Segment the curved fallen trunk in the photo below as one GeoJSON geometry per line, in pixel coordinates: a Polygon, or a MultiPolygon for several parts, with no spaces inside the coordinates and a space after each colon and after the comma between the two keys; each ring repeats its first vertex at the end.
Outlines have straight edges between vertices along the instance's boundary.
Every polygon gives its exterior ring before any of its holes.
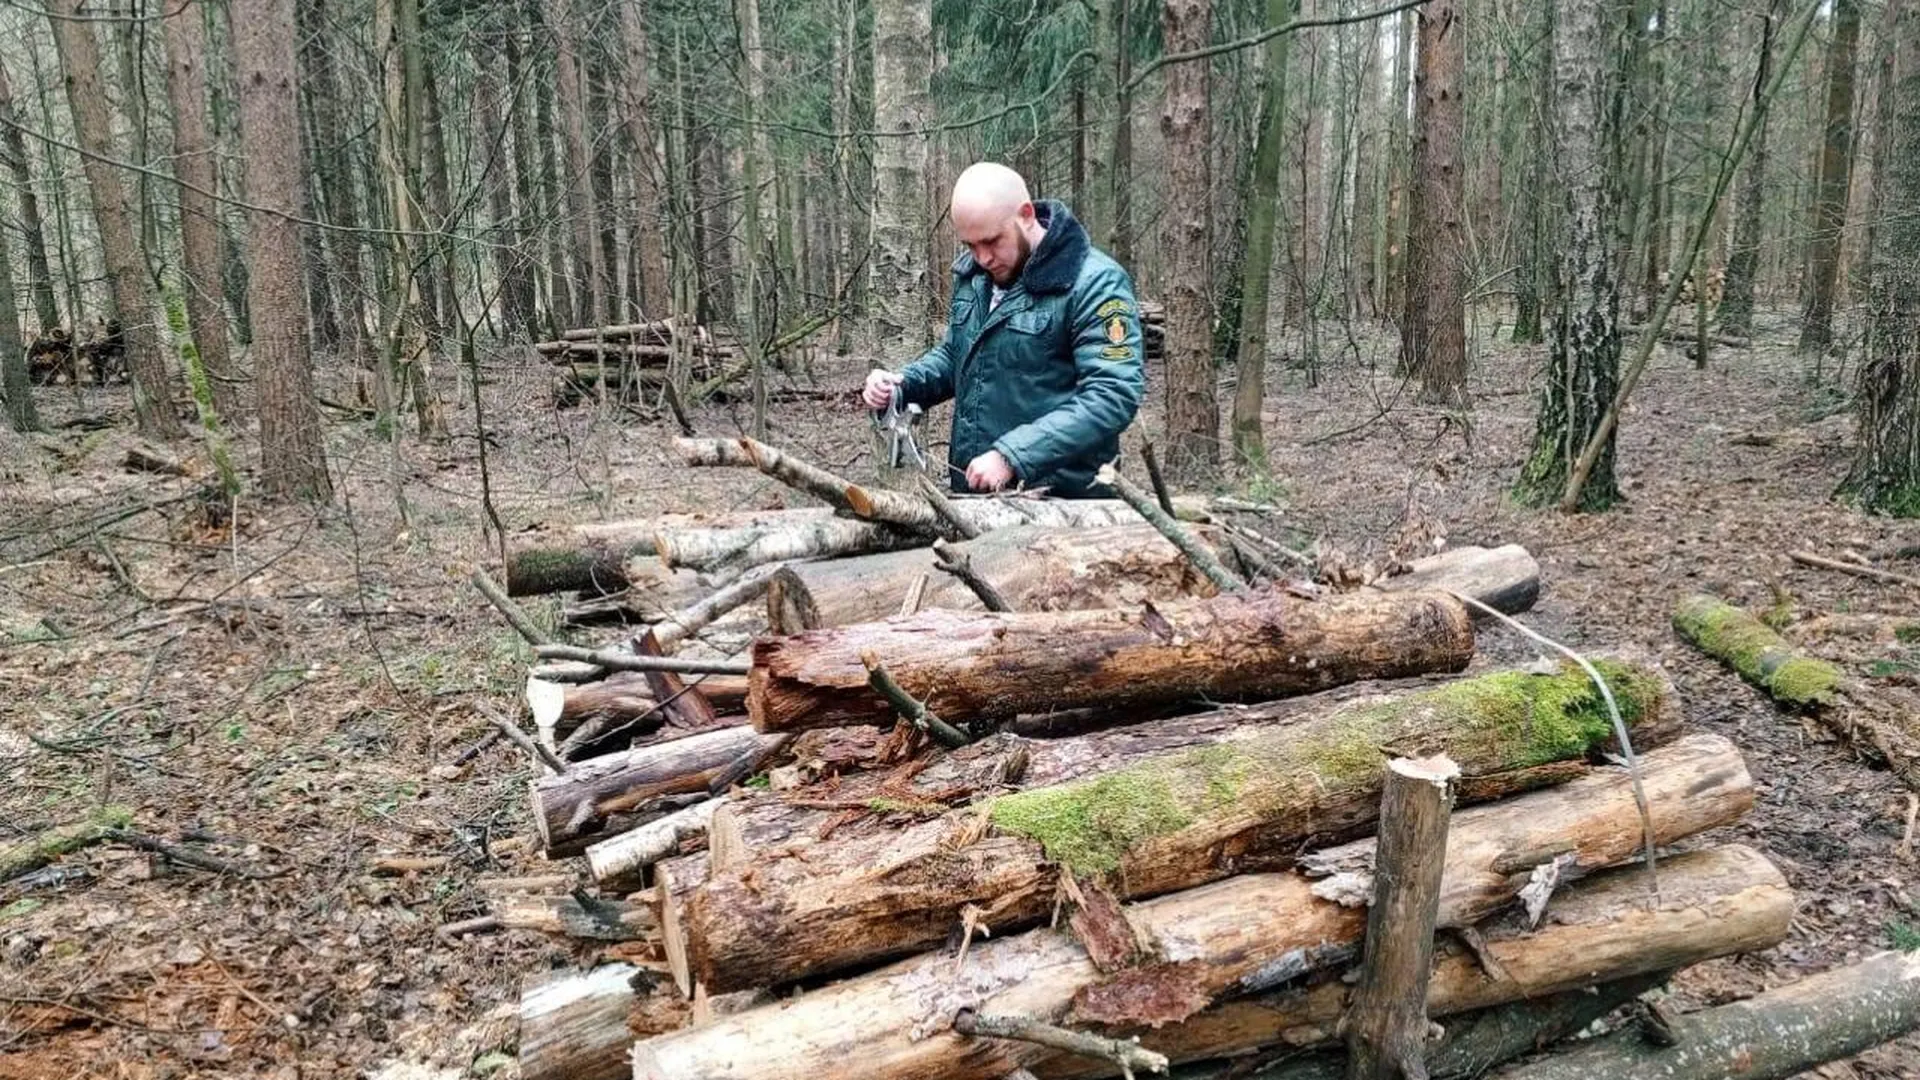
{"type": "MultiPolygon", "coordinates": [[[[1051,1055],[1038,1047],[970,1039],[951,1031],[953,1017],[963,1008],[1067,1024],[1176,1021],[1226,996],[1257,991],[1352,959],[1364,930],[1365,912],[1317,898],[1311,880],[1291,873],[1245,875],[1124,908],[1129,922],[1160,962],[1106,978],[1070,934],[1048,929],[973,943],[962,963],[943,953],[925,955],[699,1029],[656,1037],[634,1047],[636,1080],[698,1076],[708,1080],[806,1080],[831,1074],[840,1080],[990,1080],[1051,1055]]],[[[1573,858],[1584,868],[1632,859],[1639,849],[1640,819],[1624,775],[1602,775],[1457,815],[1449,842],[1446,878],[1481,882],[1480,889],[1441,901],[1441,924],[1468,925],[1511,903],[1532,864],[1574,844],[1573,858]]],[[[1615,909],[1677,917],[1661,938],[1685,948],[1728,920],[1740,926],[1738,948],[1760,947],[1784,934],[1792,898],[1778,872],[1752,852],[1732,849],[1696,856],[1735,860],[1744,870],[1716,865],[1701,888],[1687,887],[1686,859],[1668,861],[1659,903],[1649,904],[1643,872],[1628,871],[1623,883],[1636,902],[1615,909]]],[[[1735,819],[1751,802],[1751,783],[1725,739],[1697,737],[1642,759],[1660,843],[1735,819]],[[1698,770],[1704,756],[1716,762],[1705,785],[1698,770]]],[[[1541,970],[1559,975],[1562,989],[1601,977],[1587,957],[1559,953],[1544,959],[1541,970]]],[[[1674,965],[1672,954],[1660,949],[1644,970],[1674,965]]],[[[1504,1000],[1491,979],[1479,1005],[1504,1000]]],[[[1652,931],[1644,922],[1631,928],[1633,939],[1645,940],[1652,931]]],[[[1629,942],[1620,946],[1637,957],[1642,946],[1629,942]]]]}
{"type": "MultiPolygon", "coordinates": [[[[1044,920],[1053,910],[1059,869],[1108,879],[1119,896],[1141,897],[1188,888],[1253,868],[1287,866],[1309,842],[1363,835],[1377,816],[1384,746],[1401,755],[1450,755],[1483,799],[1539,783],[1532,770],[1591,755],[1612,743],[1612,726],[1594,687],[1577,668],[1553,676],[1503,672],[1400,698],[1354,700],[1277,728],[1250,727],[1207,745],[1145,758],[1081,781],[1006,796],[900,830],[841,844],[770,850],[738,867],[720,868],[693,896],[684,917],[694,976],[713,992],[786,982],[910,953],[942,942],[971,904],[996,931],[1044,920]]],[[[1651,670],[1604,666],[1629,725],[1647,728],[1648,744],[1677,730],[1680,714],[1669,683],[1651,670]]]]}
{"type": "Polygon", "coordinates": [[[969,613],[942,611],[755,641],[747,707],[756,728],[770,732],[895,721],[892,704],[870,687],[862,654],[872,651],[900,686],[951,725],[1010,719],[1019,714],[1091,706],[1115,709],[1183,700],[1259,700],[1305,694],[1367,679],[1461,670],[1472,659],[1473,625],[1460,602],[1440,592],[1356,593],[1309,601],[1273,590],[1135,609],[1030,613],[969,613]]]}

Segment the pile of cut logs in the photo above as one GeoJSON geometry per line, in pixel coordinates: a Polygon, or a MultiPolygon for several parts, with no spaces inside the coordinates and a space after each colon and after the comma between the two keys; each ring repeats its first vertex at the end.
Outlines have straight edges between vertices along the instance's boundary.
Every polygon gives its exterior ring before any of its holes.
{"type": "MultiPolygon", "coordinates": [[[[689,464],[753,466],[824,499],[829,507],[560,529],[521,538],[506,566],[510,592],[625,592],[618,609],[649,623],[620,645],[590,650],[544,643],[529,691],[548,772],[532,783],[533,820],[549,857],[584,855],[596,895],[578,888],[546,923],[617,945],[615,963],[530,979],[521,1006],[520,1071],[529,1080],[641,1078],[940,1080],[1131,1075],[1167,1070],[1190,1077],[1479,1076],[1582,1029],[1685,967],[1783,940],[1794,896],[1767,858],[1738,844],[1653,852],[1739,818],[1754,798],[1741,753],[1723,737],[1688,732],[1672,685],[1656,666],[1628,657],[1459,675],[1475,658],[1476,617],[1531,607],[1539,568],[1521,548],[1451,550],[1342,593],[1274,570],[1299,556],[1239,519],[1146,495],[1118,477],[1116,502],[948,496],[860,486],[759,442],[682,440],[689,464]]],[[[1920,1026],[1920,961],[1888,956],[1759,998],[1671,1020],[1672,1050],[1627,1033],[1493,1074],[1512,1077],[1627,1076],[1784,1076],[1920,1026]]]]}
{"type": "Polygon", "coordinates": [[[688,380],[703,381],[732,366],[741,353],[732,335],[696,324],[667,319],[647,322],[575,329],[563,332],[559,339],[535,343],[534,349],[554,367],[554,393],[556,401],[572,404],[595,396],[604,376],[611,396],[629,399],[648,389],[657,389],[666,382],[671,364],[678,363],[688,380]]]}

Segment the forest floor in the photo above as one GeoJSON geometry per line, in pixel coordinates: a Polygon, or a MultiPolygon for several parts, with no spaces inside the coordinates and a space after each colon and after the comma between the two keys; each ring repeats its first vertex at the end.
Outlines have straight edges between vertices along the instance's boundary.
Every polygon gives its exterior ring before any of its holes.
{"type": "MultiPolygon", "coordinates": [[[[541,858],[501,841],[526,834],[527,759],[505,743],[453,764],[488,728],[481,704],[514,713],[529,654],[467,581],[472,568],[498,562],[482,531],[482,476],[470,396],[446,379],[453,441],[387,448],[359,421],[333,416],[328,441],[339,497],[326,513],[240,501],[234,521],[198,496],[201,482],[126,470],[132,417],[126,388],[39,391],[48,419],[111,418],[110,428],[60,427],[45,437],[0,436],[0,843],[112,804],[129,809],[135,829],[274,875],[257,878],[184,867],[117,843],[91,847],[0,891],[0,1077],[509,1077],[521,976],[592,959],[592,952],[523,932],[442,940],[435,927],[482,911],[477,878],[541,872],[541,858]],[[446,858],[443,869],[377,877],[369,863],[383,855],[446,858]]],[[[1674,638],[1667,619],[1677,598],[1701,588],[1757,608],[1790,605],[1792,616],[1915,609],[1914,591],[1789,563],[1789,548],[1876,553],[1920,542],[1920,523],[1869,518],[1830,500],[1853,449],[1852,415],[1791,350],[1787,318],[1763,318],[1758,349],[1717,351],[1707,371],[1662,348],[1623,425],[1618,464],[1627,504],[1603,516],[1517,510],[1502,497],[1528,447],[1543,350],[1493,341],[1485,322],[1475,328],[1472,431],[1409,402],[1381,334],[1326,333],[1318,387],[1293,366],[1269,383],[1272,478],[1239,482],[1234,493],[1283,503],[1290,532],[1368,560],[1413,528],[1463,544],[1524,543],[1543,564],[1544,594],[1529,623],[1580,648],[1638,647],[1662,658],[1683,691],[1691,724],[1738,741],[1758,782],[1758,805],[1743,822],[1710,838],[1758,845],[1791,879],[1800,902],[1788,941],[1766,953],[1710,963],[1679,978],[1686,1004],[1720,1003],[1899,944],[1920,944],[1919,867],[1901,849],[1912,797],[1891,777],[1764,699],[1674,638]]],[[[798,501],[755,474],[678,467],[663,426],[547,407],[542,365],[493,360],[484,387],[491,501],[510,532],[540,523],[798,501]]],[[[771,441],[856,473],[868,423],[850,396],[776,407],[771,441]]],[[[1814,1074],[1882,1078],[1920,1075],[1920,1038],[1814,1074]]],[[[1920,653],[1857,645],[1843,658],[1863,672],[1913,676],[1920,653]]],[[[694,415],[702,434],[736,433],[746,410],[712,405],[694,415]]],[[[1498,630],[1482,639],[1488,659],[1530,658],[1524,641],[1498,630]]],[[[823,363],[820,379],[851,387],[860,369],[823,363]]],[[[528,605],[551,625],[557,601],[528,605]]],[[[327,398],[349,394],[323,371],[327,398]]],[[[1140,429],[1159,427],[1157,400],[1140,429]]]]}

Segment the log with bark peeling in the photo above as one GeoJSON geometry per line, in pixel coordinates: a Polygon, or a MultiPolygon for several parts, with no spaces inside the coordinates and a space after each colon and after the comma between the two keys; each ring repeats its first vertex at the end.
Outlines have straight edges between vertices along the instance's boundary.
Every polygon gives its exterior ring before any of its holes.
{"type": "MultiPolygon", "coordinates": [[[[1137,760],[1084,780],[1006,796],[896,831],[835,845],[814,845],[785,858],[777,848],[734,871],[718,872],[694,894],[682,922],[698,978],[716,991],[789,981],[915,951],[939,943],[958,922],[963,905],[977,906],[995,929],[1032,924],[1052,911],[1056,864],[1083,875],[1108,875],[1123,896],[1145,896],[1195,886],[1254,866],[1286,866],[1308,840],[1363,836],[1377,813],[1383,746],[1401,754],[1448,754],[1482,799],[1538,783],[1539,767],[1584,757],[1612,744],[1612,726],[1585,674],[1571,668],[1554,675],[1497,674],[1389,701],[1354,700],[1278,729],[1252,728],[1213,744],[1137,760]]],[[[1605,669],[1638,740],[1649,745],[1678,729],[1678,709],[1668,682],[1653,671],[1609,665],[1605,669]]]]}
{"type": "Polygon", "coordinates": [[[1597,1039],[1535,1063],[1513,1066],[1490,1075],[1496,1080],[1721,1080],[1782,1080],[1897,1038],[1920,1028],[1920,954],[1883,952],[1860,963],[1831,970],[1744,1000],[1671,1019],[1672,1046],[1654,1046],[1631,1029],[1597,1039]]]}
{"type": "MultiPolygon", "coordinates": [[[[657,1037],[634,1047],[635,1080],[697,1076],[710,1080],[803,1080],[831,1074],[840,1080],[988,1080],[1029,1064],[1037,1051],[1010,1043],[985,1044],[951,1032],[953,1017],[963,1008],[1070,1024],[1175,1022],[1231,995],[1257,991],[1352,959],[1366,914],[1317,898],[1310,880],[1295,874],[1249,874],[1127,907],[1127,915],[1161,962],[1104,978],[1069,934],[1049,929],[973,943],[962,964],[946,953],[924,955],[699,1029],[657,1037]]],[[[1508,904],[1525,873],[1501,872],[1575,844],[1580,863],[1599,867],[1633,857],[1641,835],[1639,815],[1624,775],[1603,775],[1458,814],[1451,830],[1446,877],[1478,884],[1454,888],[1439,912],[1442,924],[1466,925],[1508,904]]],[[[1686,949],[1711,936],[1737,936],[1740,948],[1762,947],[1783,936],[1792,905],[1784,880],[1763,858],[1740,851],[1746,870],[1711,872],[1708,886],[1689,885],[1682,869],[1669,864],[1659,903],[1651,905],[1643,874],[1628,878],[1634,909],[1652,916],[1677,904],[1681,930],[1661,937],[1686,949]]],[[[1654,819],[1663,843],[1733,819],[1751,802],[1751,788],[1733,748],[1724,739],[1700,737],[1642,758],[1654,819]],[[1711,746],[1716,782],[1701,783],[1701,754],[1711,746]]],[[[1602,976],[1587,956],[1563,952],[1543,959],[1574,986],[1602,976]]],[[[1651,965],[1616,973],[1675,966],[1672,954],[1629,945],[1651,965]]],[[[1486,989],[1493,1001],[1508,999],[1496,982],[1486,989]]]]}
{"type": "Polygon", "coordinates": [[[710,782],[742,757],[760,752],[772,739],[740,724],[665,742],[649,744],[576,764],[568,773],[537,778],[530,785],[532,815],[542,847],[551,856],[579,854],[590,843],[601,838],[612,815],[641,808],[650,801],[666,795],[706,793],[710,782]]]}
{"type": "Polygon", "coordinates": [[[519,1014],[518,1067],[521,1080],[615,1080],[630,1075],[629,1055],[634,1038],[683,1028],[691,1015],[691,1006],[669,981],[627,963],[614,963],[585,972],[551,977],[544,974],[524,980],[519,1014]]]}
{"type": "Polygon", "coordinates": [[[670,529],[691,529],[755,532],[771,526],[796,527],[805,522],[831,518],[831,510],[805,509],[709,514],[673,514],[647,519],[583,524],[524,533],[512,538],[506,562],[506,587],[510,597],[571,590],[614,593],[629,585],[628,559],[656,555],[656,535],[670,529]]]}
{"type": "MultiPolygon", "coordinates": [[[[1422,589],[1440,589],[1470,596],[1504,614],[1517,614],[1531,609],[1540,593],[1540,568],[1533,556],[1522,545],[1510,544],[1495,548],[1460,547],[1412,561],[1406,573],[1374,582],[1375,587],[1391,591],[1422,589]]],[[[1474,613],[1476,619],[1484,616],[1476,609],[1474,613]]]]}
{"type": "MultiPolygon", "coordinates": [[[[972,569],[995,587],[1014,611],[1056,611],[1127,607],[1184,596],[1207,597],[1216,592],[1169,542],[1145,524],[1088,528],[1016,526],[984,532],[979,539],[951,545],[951,550],[970,559],[972,569]]],[[[812,605],[820,626],[836,627],[888,618],[911,582],[934,567],[937,559],[928,548],[795,564],[783,580],[781,602],[769,606],[770,627],[775,634],[792,634],[811,627],[787,624],[794,602],[812,605]]],[[[986,609],[959,578],[943,574],[932,580],[923,602],[925,608],[979,611],[986,609]]],[[[1194,530],[1205,539],[1216,535],[1202,526],[1194,530]]]]}
{"type": "Polygon", "coordinates": [[[771,732],[856,724],[891,724],[892,707],[869,687],[860,655],[871,649],[904,689],[951,723],[964,724],[1081,706],[1120,708],[1189,699],[1254,700],[1305,694],[1365,679],[1461,670],[1473,656],[1473,627],[1463,605],[1449,595],[1427,592],[1351,594],[1310,602],[1272,590],[1140,608],[1060,612],[968,613],[945,611],[755,641],[747,709],[757,729],[771,732]]]}

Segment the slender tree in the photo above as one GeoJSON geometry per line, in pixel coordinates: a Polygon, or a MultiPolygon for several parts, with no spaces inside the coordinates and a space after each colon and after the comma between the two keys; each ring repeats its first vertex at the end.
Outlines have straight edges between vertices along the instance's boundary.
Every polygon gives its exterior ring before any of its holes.
{"type": "Polygon", "coordinates": [[[313,382],[302,289],[304,245],[289,211],[301,204],[299,121],[294,89],[295,57],[293,0],[233,0],[231,9],[234,49],[239,71],[242,148],[245,152],[250,303],[254,313],[253,355],[261,441],[260,486],[267,495],[329,501],[332,493],[313,382]]]}
{"type": "Polygon", "coordinates": [[[135,229],[135,217],[119,171],[105,89],[101,82],[101,54],[86,0],[58,0],[48,12],[64,75],[66,94],[73,116],[113,297],[114,315],[124,330],[139,430],[148,437],[179,439],[185,432],[172,405],[166,364],[160,347],[156,320],[157,300],[135,229]]]}
{"type": "Polygon", "coordinates": [[[1840,257],[1841,236],[1846,220],[1853,147],[1853,114],[1856,55],[1860,21],[1859,0],[1833,0],[1833,37],[1827,54],[1825,135],[1820,159],[1807,266],[1808,285],[1799,341],[1801,350],[1824,349],[1833,339],[1832,323],[1840,257]]]}
{"type": "Polygon", "coordinates": [[[208,375],[214,410],[230,424],[238,420],[241,397],[228,350],[228,327],[222,292],[222,259],[216,210],[217,179],[207,107],[206,40],[203,3],[189,3],[167,10],[163,22],[174,144],[173,168],[179,190],[179,217],[184,271],[180,283],[197,352],[208,375]]]}
{"type": "Polygon", "coordinates": [[[34,404],[24,342],[18,317],[7,231],[0,228],[0,397],[4,402],[9,424],[14,431],[24,433],[43,430],[34,404]]]}
{"type": "Polygon", "coordinates": [[[620,0],[619,13],[621,41],[626,63],[625,77],[619,80],[632,155],[631,178],[633,185],[636,258],[640,306],[644,318],[654,319],[669,315],[669,296],[660,195],[663,170],[655,145],[648,88],[649,72],[645,0],[620,0]]]}
{"type": "MultiPolygon", "coordinates": [[[[1609,92],[1605,78],[1603,19],[1609,0],[1567,0],[1557,7],[1552,37],[1554,76],[1555,161],[1565,183],[1565,210],[1559,235],[1558,286],[1553,312],[1547,376],[1541,396],[1532,448],[1515,485],[1514,497],[1527,506],[1556,505],[1577,457],[1613,401],[1619,380],[1618,286],[1613,265],[1613,207],[1601,150],[1609,144],[1609,92]]],[[[1582,488],[1578,510],[1606,510],[1621,498],[1613,470],[1613,432],[1609,432],[1605,447],[1582,488]]]]}
{"type": "MultiPolygon", "coordinates": [[[[1262,110],[1253,173],[1247,188],[1247,239],[1242,271],[1242,305],[1237,361],[1239,379],[1234,400],[1231,425],[1234,450],[1239,460],[1257,470],[1264,470],[1267,459],[1262,423],[1271,277],[1281,195],[1282,162],[1286,115],[1288,60],[1291,33],[1271,37],[1266,46],[1262,110]]],[[[1267,0],[1267,20],[1276,26],[1297,16],[1300,0],[1267,0]]]]}
{"type": "Polygon", "coordinates": [[[1465,32],[1455,0],[1434,0],[1417,11],[1418,59],[1415,77],[1415,134],[1409,213],[1406,302],[1401,339],[1401,368],[1420,376],[1422,401],[1460,407],[1466,403],[1463,184],[1462,156],[1464,132],[1465,32]]]}
{"type": "MultiPolygon", "coordinates": [[[[1745,336],[1751,333],[1755,288],[1763,224],[1767,167],[1767,118],[1762,115],[1753,134],[1739,198],[1732,246],[1725,276],[1719,314],[1723,333],[1745,336]]],[[[1782,8],[1780,0],[1772,0],[1762,19],[1759,61],[1749,108],[1764,111],[1766,104],[1765,93],[1771,78],[1771,58],[1775,28],[1782,8]]]]}
{"type": "MultiPolygon", "coordinates": [[[[1857,400],[1859,436],[1854,464],[1841,487],[1842,494],[1868,509],[1906,517],[1920,516],[1920,108],[1896,108],[1880,196],[1883,207],[1871,276],[1865,359],[1860,371],[1857,400]]],[[[1920,101],[1920,5],[1905,3],[1896,18],[1897,78],[1888,88],[1903,102],[1920,101]]]]}
{"type": "MultiPolygon", "coordinates": [[[[1209,156],[1208,63],[1203,60],[1179,63],[1163,69],[1164,100],[1160,124],[1168,152],[1170,189],[1176,195],[1164,209],[1161,244],[1165,257],[1165,292],[1167,296],[1166,437],[1168,467],[1177,475],[1190,480],[1210,479],[1219,470],[1219,409],[1211,343],[1210,266],[1210,218],[1205,167],[1209,156]]],[[[1164,0],[1162,11],[1163,38],[1168,54],[1204,48],[1211,38],[1210,0],[1164,0]]]]}
{"type": "Polygon", "coordinates": [[[925,241],[931,221],[926,186],[929,156],[928,128],[933,114],[930,95],[932,18],[931,0],[875,0],[873,37],[874,129],[878,133],[873,150],[874,182],[872,248],[869,258],[869,354],[878,365],[896,370],[923,350],[931,332],[926,318],[928,279],[925,241]]]}
{"type": "Polygon", "coordinates": [[[0,63],[0,154],[13,178],[20,205],[20,222],[29,277],[29,288],[40,331],[45,332],[60,325],[37,191],[21,125],[21,117],[13,102],[12,93],[4,63],[0,63]]]}

